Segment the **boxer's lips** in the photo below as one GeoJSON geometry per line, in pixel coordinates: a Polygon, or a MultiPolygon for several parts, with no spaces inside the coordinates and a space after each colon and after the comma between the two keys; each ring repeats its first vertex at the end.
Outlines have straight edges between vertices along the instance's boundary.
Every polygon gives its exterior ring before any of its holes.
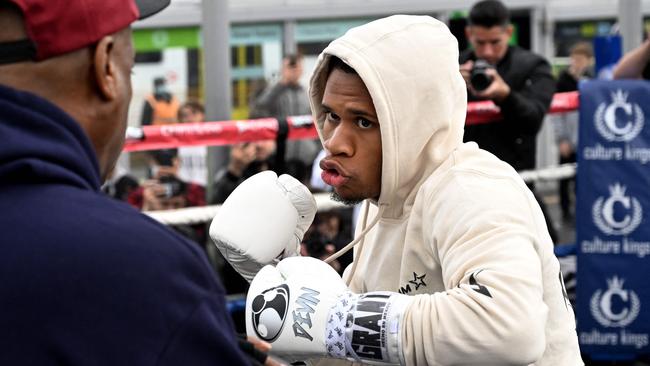
{"type": "Polygon", "coordinates": [[[343,185],[351,179],[348,175],[338,163],[330,160],[322,159],[319,165],[322,170],[321,177],[325,183],[335,188],[343,185]]]}

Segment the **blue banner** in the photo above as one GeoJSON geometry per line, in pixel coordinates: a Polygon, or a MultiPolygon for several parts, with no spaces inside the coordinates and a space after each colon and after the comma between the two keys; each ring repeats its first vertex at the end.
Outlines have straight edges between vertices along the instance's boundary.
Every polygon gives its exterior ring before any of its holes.
{"type": "Polygon", "coordinates": [[[620,58],[622,54],[622,38],[618,35],[608,35],[606,36],[600,36],[594,37],[593,45],[595,60],[595,74],[598,79],[603,79],[608,80],[612,79],[613,69],[620,58]]]}
{"type": "Polygon", "coordinates": [[[592,81],[582,84],[580,91],[580,113],[578,155],[576,224],[577,260],[577,311],[578,333],[582,351],[594,358],[615,360],[635,357],[640,354],[650,354],[650,126],[646,126],[650,116],[650,81],[592,81]]]}

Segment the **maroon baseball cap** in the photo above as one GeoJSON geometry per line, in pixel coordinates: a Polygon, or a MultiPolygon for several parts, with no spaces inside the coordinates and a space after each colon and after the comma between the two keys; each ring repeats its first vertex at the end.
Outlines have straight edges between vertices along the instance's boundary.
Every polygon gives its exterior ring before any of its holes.
{"type": "Polygon", "coordinates": [[[170,0],[7,0],[19,8],[22,13],[26,29],[29,39],[0,43],[0,64],[31,60],[39,61],[89,46],[98,41],[103,37],[121,30],[129,26],[134,21],[148,17],[160,11],[169,5],[170,0]]]}

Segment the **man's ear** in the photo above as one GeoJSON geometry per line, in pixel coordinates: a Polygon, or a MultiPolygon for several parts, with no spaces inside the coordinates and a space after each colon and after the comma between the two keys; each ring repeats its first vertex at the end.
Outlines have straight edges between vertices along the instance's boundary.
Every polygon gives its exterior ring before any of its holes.
{"type": "Polygon", "coordinates": [[[116,98],[118,93],[117,78],[117,68],[114,62],[115,42],[115,38],[110,35],[102,38],[96,45],[93,56],[94,70],[94,74],[99,92],[102,97],[108,100],[112,100],[116,98]]]}
{"type": "Polygon", "coordinates": [[[514,32],[514,26],[512,24],[508,24],[508,26],[506,28],[506,32],[508,36],[508,41],[511,38],[514,32]]]}

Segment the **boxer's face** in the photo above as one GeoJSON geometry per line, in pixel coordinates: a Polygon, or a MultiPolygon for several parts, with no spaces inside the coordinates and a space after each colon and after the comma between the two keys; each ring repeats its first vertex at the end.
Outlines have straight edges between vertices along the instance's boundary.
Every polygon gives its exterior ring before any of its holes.
{"type": "Polygon", "coordinates": [[[382,150],[380,128],[376,112],[370,94],[359,76],[336,69],[331,72],[327,81],[323,97],[322,104],[326,114],[322,131],[326,156],[321,162],[322,176],[325,182],[334,187],[334,198],[349,203],[355,203],[367,198],[377,199],[380,193],[381,185],[382,150]]]}

